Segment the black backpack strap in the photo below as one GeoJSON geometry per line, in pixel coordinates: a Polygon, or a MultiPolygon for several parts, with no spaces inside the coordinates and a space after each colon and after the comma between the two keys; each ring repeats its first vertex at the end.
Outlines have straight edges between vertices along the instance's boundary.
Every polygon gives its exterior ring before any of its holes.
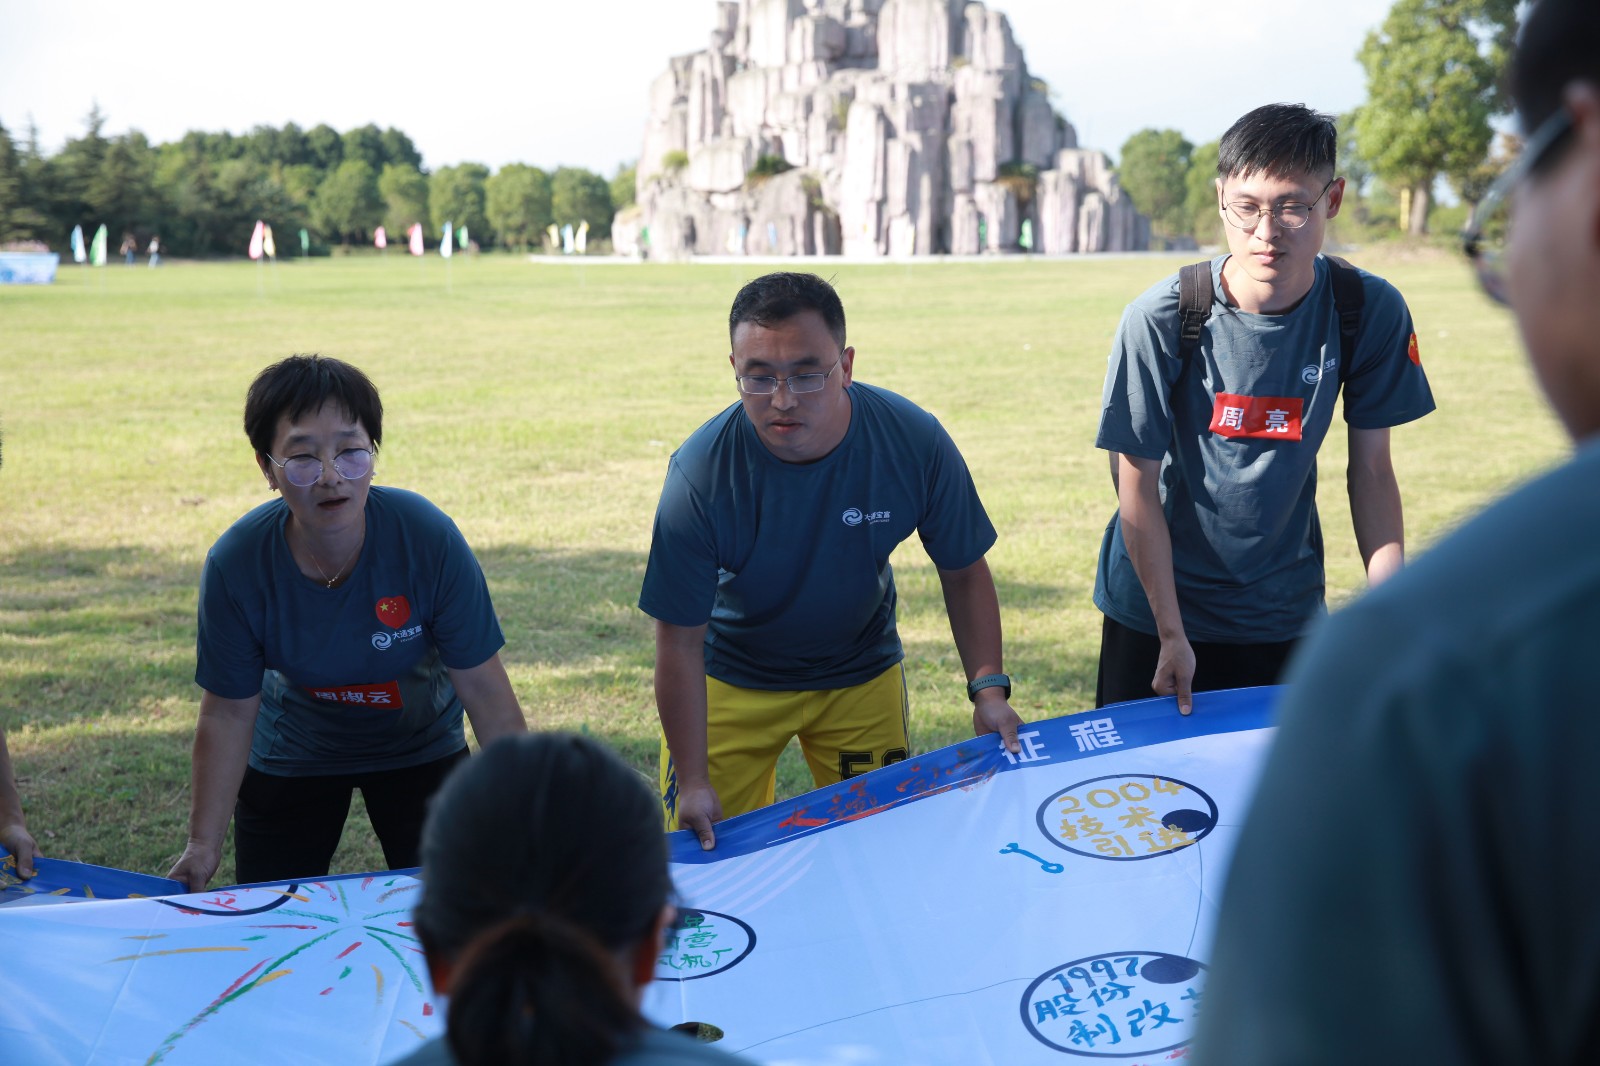
{"type": "Polygon", "coordinates": [[[1358,269],[1345,260],[1336,256],[1324,254],[1330,266],[1335,310],[1339,320],[1341,356],[1339,366],[1339,381],[1345,380],[1353,359],[1364,306],[1364,288],[1358,269]]]}
{"type": "Polygon", "coordinates": [[[1201,333],[1210,316],[1213,297],[1211,266],[1209,260],[1183,266],[1179,273],[1180,316],[1179,357],[1186,367],[1191,354],[1198,345],[1201,333]]]}

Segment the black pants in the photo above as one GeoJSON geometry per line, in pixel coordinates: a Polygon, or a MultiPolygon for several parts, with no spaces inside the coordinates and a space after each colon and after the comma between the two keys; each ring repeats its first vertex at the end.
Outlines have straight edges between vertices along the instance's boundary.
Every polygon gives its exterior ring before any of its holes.
{"type": "Polygon", "coordinates": [[[392,770],[361,773],[294,777],[274,775],[247,768],[237,799],[234,815],[237,882],[242,884],[296,880],[326,875],[341,837],[355,788],[361,790],[371,822],[390,870],[420,866],[420,838],[429,800],[454,766],[468,756],[465,748],[449,756],[424,764],[392,770]]]}
{"type": "MultiPolygon", "coordinates": [[[[1160,656],[1160,639],[1122,625],[1104,616],[1095,707],[1156,696],[1151,686],[1160,656]]],[[[1277,684],[1298,641],[1292,640],[1278,643],[1232,644],[1190,641],[1197,662],[1191,690],[1197,692],[1277,684]]]]}

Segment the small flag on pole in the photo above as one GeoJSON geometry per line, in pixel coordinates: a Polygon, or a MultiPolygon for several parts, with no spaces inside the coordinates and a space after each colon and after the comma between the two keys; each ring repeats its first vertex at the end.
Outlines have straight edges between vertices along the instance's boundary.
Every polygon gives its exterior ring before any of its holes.
{"type": "Polygon", "coordinates": [[[309,235],[307,229],[301,228],[299,231],[299,237],[303,257],[308,256],[309,250],[309,235]]]}
{"type": "Polygon", "coordinates": [[[263,251],[267,257],[275,260],[276,256],[276,250],[274,237],[271,225],[266,225],[264,229],[263,240],[263,251]]]}
{"type": "Polygon", "coordinates": [[[74,225],[70,239],[73,261],[80,264],[87,262],[87,252],[81,225],[74,225]]]}
{"type": "Polygon", "coordinates": [[[561,241],[563,254],[572,255],[574,251],[574,233],[573,228],[570,223],[563,225],[561,231],[561,241]]]}
{"type": "Polygon", "coordinates": [[[107,240],[107,226],[103,223],[97,230],[92,242],[90,253],[90,259],[93,266],[104,266],[106,262],[107,240]]]}
{"type": "Polygon", "coordinates": [[[556,225],[552,222],[547,228],[546,233],[550,250],[555,251],[560,245],[560,237],[556,225]]]}
{"type": "Polygon", "coordinates": [[[468,227],[464,224],[457,233],[457,249],[463,251],[467,251],[469,247],[468,227]]]}
{"type": "Polygon", "coordinates": [[[409,253],[415,256],[422,256],[424,252],[424,242],[421,224],[417,222],[409,229],[409,253]]]}
{"type": "Polygon", "coordinates": [[[581,221],[575,237],[575,246],[577,254],[582,255],[586,254],[587,235],[589,228],[589,224],[585,221],[581,221]]]}
{"type": "Polygon", "coordinates": [[[376,248],[380,250],[386,249],[387,243],[387,238],[385,228],[379,225],[374,232],[374,243],[376,248]]]}
{"type": "Polygon", "coordinates": [[[263,255],[264,230],[265,226],[263,220],[258,220],[255,225],[248,246],[248,255],[251,260],[259,261],[263,255]]]}
{"type": "Polygon", "coordinates": [[[453,255],[453,226],[452,222],[448,221],[444,224],[439,251],[441,256],[448,259],[453,255]]]}

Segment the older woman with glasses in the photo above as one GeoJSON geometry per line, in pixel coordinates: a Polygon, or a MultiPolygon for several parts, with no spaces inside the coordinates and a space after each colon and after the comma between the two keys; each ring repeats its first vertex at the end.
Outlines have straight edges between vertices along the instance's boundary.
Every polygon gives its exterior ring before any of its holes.
{"type": "Polygon", "coordinates": [[[477,559],[449,517],[416,493],[371,485],[382,434],[382,403],[369,378],[348,363],[312,355],[292,357],[262,370],[248,390],[243,425],[269,489],[281,495],[235,521],[208,553],[201,578],[196,679],[202,692],[194,745],[188,842],[169,876],[200,892],[216,872],[232,814],[238,883],[271,882],[327,874],[355,789],[359,789],[390,868],[416,867],[426,802],[453,766],[466,757],[464,711],[481,745],[527,726],[497,653],[504,642],[477,559]]]}

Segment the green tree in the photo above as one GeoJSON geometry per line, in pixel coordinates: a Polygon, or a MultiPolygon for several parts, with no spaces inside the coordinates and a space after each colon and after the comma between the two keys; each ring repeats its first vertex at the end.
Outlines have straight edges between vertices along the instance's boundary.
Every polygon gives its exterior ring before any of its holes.
{"type": "Polygon", "coordinates": [[[115,233],[153,225],[159,210],[155,188],[155,157],[147,139],[136,130],[110,141],[97,172],[91,176],[86,191],[86,200],[92,212],[115,233]]]}
{"type": "Polygon", "coordinates": [[[559,226],[572,225],[576,228],[583,221],[588,221],[591,240],[609,238],[613,211],[609,184],[599,175],[582,168],[561,167],[552,176],[552,207],[555,223],[559,226]]]}
{"type": "Polygon", "coordinates": [[[612,212],[619,212],[636,201],[636,185],[637,163],[625,165],[619,165],[617,172],[609,184],[612,212]]]}
{"type": "Polygon", "coordinates": [[[456,231],[466,225],[473,232],[488,236],[485,187],[490,173],[487,167],[476,163],[463,163],[456,166],[439,168],[428,179],[428,205],[434,233],[441,233],[445,222],[453,222],[456,231]]]}
{"type": "Polygon", "coordinates": [[[342,157],[344,161],[357,160],[364,162],[376,173],[380,173],[387,160],[387,155],[382,133],[376,125],[371,123],[345,132],[342,137],[342,157]]]}
{"type": "Polygon", "coordinates": [[[382,132],[381,139],[384,163],[404,165],[422,171],[422,157],[408,135],[390,126],[382,132]]]}
{"type": "Polygon", "coordinates": [[[90,188],[99,176],[111,143],[103,134],[106,118],[95,104],[86,119],[86,130],[83,136],[69,140],[57,154],[50,159],[44,175],[46,183],[42,191],[48,197],[47,208],[52,219],[65,231],[81,224],[86,235],[91,234],[103,220],[90,202],[90,188]]]}
{"type": "Polygon", "coordinates": [[[341,135],[327,124],[320,124],[305,133],[307,161],[325,174],[329,173],[343,161],[344,144],[341,135]]]}
{"type": "Polygon", "coordinates": [[[378,190],[384,205],[383,224],[391,239],[397,239],[408,232],[411,225],[419,222],[425,225],[429,222],[428,198],[429,188],[427,179],[413,166],[391,163],[384,166],[378,181],[378,190]]]}
{"type": "Polygon", "coordinates": [[[1486,157],[1492,134],[1490,118],[1505,108],[1499,79],[1517,29],[1517,0],[1397,0],[1381,27],[1369,33],[1358,55],[1367,76],[1367,101],[1356,113],[1355,133],[1376,175],[1400,190],[1407,230],[1415,235],[1426,232],[1431,193],[1441,174],[1461,186],[1486,157]]]}
{"type": "Polygon", "coordinates": [[[37,191],[31,188],[30,173],[24,153],[18,151],[8,131],[0,124],[0,242],[16,240],[41,239],[47,236],[48,223],[42,211],[37,209],[37,191]]]}
{"type": "Polygon", "coordinates": [[[1122,147],[1118,176],[1120,184],[1138,210],[1151,219],[1153,233],[1164,238],[1187,233],[1191,229],[1185,209],[1186,183],[1193,147],[1177,130],[1156,130],[1147,128],[1134,133],[1122,147]]]}
{"type": "Polygon", "coordinates": [[[1219,141],[1211,141],[1199,146],[1192,151],[1188,170],[1185,179],[1185,197],[1183,207],[1190,233],[1202,245],[1226,240],[1220,228],[1224,224],[1219,216],[1216,182],[1218,175],[1219,141]]]}
{"type": "Polygon", "coordinates": [[[486,215],[498,242],[505,246],[525,249],[538,242],[545,229],[552,221],[552,188],[549,176],[538,168],[522,164],[507,164],[486,182],[486,215]]]}
{"type": "Polygon", "coordinates": [[[243,137],[244,157],[252,159],[266,167],[303,165],[307,163],[310,157],[304,132],[294,123],[288,123],[281,130],[260,124],[243,137]]]}
{"type": "Polygon", "coordinates": [[[308,211],[315,198],[316,189],[324,176],[312,165],[305,163],[273,167],[274,173],[279,184],[293,201],[308,211]]]}
{"type": "Polygon", "coordinates": [[[342,163],[319,184],[312,210],[312,217],[323,236],[338,239],[341,243],[364,242],[383,217],[383,203],[378,194],[377,176],[369,165],[357,160],[351,160],[342,163]]]}

